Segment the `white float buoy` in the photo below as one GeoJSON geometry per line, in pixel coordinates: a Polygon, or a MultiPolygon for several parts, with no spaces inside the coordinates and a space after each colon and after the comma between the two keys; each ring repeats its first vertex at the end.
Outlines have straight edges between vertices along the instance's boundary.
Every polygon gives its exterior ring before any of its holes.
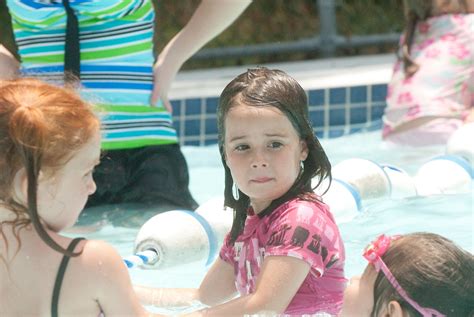
{"type": "Polygon", "coordinates": [[[332,168],[332,176],[349,184],[356,188],[362,200],[387,197],[390,196],[391,190],[391,185],[387,175],[382,167],[378,164],[370,160],[357,158],[350,158],[339,163],[332,168]]]}
{"type": "Polygon", "coordinates": [[[474,123],[467,123],[462,126],[452,134],[448,140],[446,147],[446,154],[457,155],[463,157],[471,163],[471,167],[474,163],[474,123]]]}
{"type": "Polygon", "coordinates": [[[185,263],[196,262],[200,262],[203,266],[208,264],[213,261],[218,251],[218,243],[216,235],[207,221],[199,214],[191,211],[183,210],[173,210],[158,214],[150,219],[142,226],[137,235],[135,242],[135,248],[134,253],[142,252],[148,250],[152,250],[157,253],[157,260],[151,264],[144,264],[143,267],[156,269],[169,267],[185,263]]]}
{"type": "Polygon", "coordinates": [[[424,196],[438,194],[446,194],[465,193],[470,191],[472,186],[472,181],[473,171],[472,166],[462,157],[451,155],[442,155],[434,158],[422,165],[417,172],[414,178],[418,194],[424,196]]]}
{"type": "Polygon", "coordinates": [[[230,230],[233,220],[233,210],[229,208],[224,208],[224,197],[215,197],[210,199],[206,202],[199,206],[195,211],[197,213],[204,217],[215,232],[217,238],[219,249],[222,244],[226,235],[230,230]]]}
{"type": "Polygon", "coordinates": [[[335,219],[336,223],[343,223],[351,220],[359,213],[362,208],[361,199],[357,190],[351,185],[341,180],[333,178],[331,184],[331,185],[325,193],[324,192],[327,186],[323,183],[320,187],[315,189],[316,194],[322,197],[323,202],[329,205],[331,213],[332,213],[335,219]]]}
{"type": "Polygon", "coordinates": [[[185,210],[174,210],[165,212],[157,215],[150,219],[142,226],[137,235],[135,243],[135,253],[151,250],[157,253],[157,259],[152,263],[145,263],[140,266],[155,269],[168,267],[180,264],[195,262],[201,262],[202,265],[208,265],[212,263],[217,256],[226,235],[231,229],[233,218],[233,210],[224,207],[224,197],[215,197],[200,205],[194,212],[185,210]]]}
{"type": "Polygon", "coordinates": [[[416,196],[417,194],[415,183],[410,175],[402,169],[392,165],[386,164],[381,164],[382,167],[388,177],[391,184],[391,195],[390,197],[394,199],[398,199],[406,197],[416,196]]]}

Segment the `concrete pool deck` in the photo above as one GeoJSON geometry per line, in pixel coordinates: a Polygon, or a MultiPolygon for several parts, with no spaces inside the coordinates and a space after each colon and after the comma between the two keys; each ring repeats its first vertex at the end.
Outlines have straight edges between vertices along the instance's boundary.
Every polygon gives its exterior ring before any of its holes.
{"type": "MultiPolygon", "coordinates": [[[[353,57],[335,58],[301,61],[272,64],[262,64],[261,66],[280,69],[286,72],[293,77],[301,84],[304,89],[313,89],[376,84],[381,83],[388,83],[396,57],[394,54],[385,54],[383,55],[370,55],[353,57]]],[[[256,65],[245,65],[241,66],[186,71],[180,71],[172,85],[169,95],[170,100],[186,98],[219,96],[223,88],[237,75],[256,65]]]]}

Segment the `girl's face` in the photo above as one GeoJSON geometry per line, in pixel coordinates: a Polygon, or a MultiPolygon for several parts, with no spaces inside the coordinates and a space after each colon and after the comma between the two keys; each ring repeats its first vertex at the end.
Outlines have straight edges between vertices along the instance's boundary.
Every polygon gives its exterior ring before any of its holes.
{"type": "Polygon", "coordinates": [[[377,275],[375,268],[369,264],[365,269],[362,276],[356,276],[350,279],[349,285],[346,288],[344,295],[344,301],[340,317],[347,317],[352,316],[367,317],[371,316],[374,304],[374,286],[377,275]]]}
{"type": "Polygon", "coordinates": [[[74,225],[89,196],[95,192],[96,186],[92,176],[93,169],[100,161],[100,134],[98,130],[89,141],[75,153],[71,159],[59,170],[52,175],[46,176],[40,176],[38,184],[38,212],[40,217],[48,228],[56,232],[74,225]]]}
{"type": "Polygon", "coordinates": [[[274,107],[255,107],[243,105],[237,105],[230,109],[225,120],[225,156],[227,165],[230,169],[234,180],[241,191],[250,197],[250,202],[256,213],[264,209],[275,199],[286,193],[294,183],[300,172],[300,162],[307,158],[308,152],[306,143],[300,139],[296,131],[287,117],[278,109],[274,107]]]}

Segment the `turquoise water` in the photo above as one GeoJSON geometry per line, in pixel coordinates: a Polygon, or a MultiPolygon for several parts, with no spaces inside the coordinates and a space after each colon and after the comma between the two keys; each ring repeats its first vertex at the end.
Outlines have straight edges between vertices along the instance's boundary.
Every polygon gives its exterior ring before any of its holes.
{"type": "MultiPolygon", "coordinates": [[[[425,197],[410,197],[396,200],[387,198],[374,201],[363,201],[363,209],[350,221],[339,225],[346,249],[346,277],[361,274],[366,264],[361,255],[363,248],[380,233],[393,234],[400,234],[418,231],[426,231],[438,233],[452,240],[465,249],[474,254],[474,212],[473,205],[474,191],[471,185],[471,191],[463,194],[443,195],[436,195],[425,197]]],[[[357,134],[335,139],[323,140],[322,144],[333,166],[348,158],[365,158],[382,164],[386,163],[400,167],[413,176],[422,164],[431,158],[444,153],[444,147],[433,147],[421,149],[394,149],[381,142],[379,130],[374,132],[357,134]]],[[[134,240],[141,224],[155,214],[157,210],[145,210],[133,206],[123,207],[106,207],[106,212],[99,215],[95,210],[93,218],[90,211],[86,211],[82,219],[93,219],[98,222],[97,231],[85,234],[89,238],[106,240],[115,246],[124,257],[132,254],[134,240]]],[[[222,196],[224,179],[217,145],[205,147],[183,147],[190,170],[190,190],[201,205],[213,197],[222,196]]],[[[131,269],[130,273],[134,283],[150,285],[158,287],[198,287],[207,269],[198,263],[190,263],[163,270],[151,270],[131,269]]]]}

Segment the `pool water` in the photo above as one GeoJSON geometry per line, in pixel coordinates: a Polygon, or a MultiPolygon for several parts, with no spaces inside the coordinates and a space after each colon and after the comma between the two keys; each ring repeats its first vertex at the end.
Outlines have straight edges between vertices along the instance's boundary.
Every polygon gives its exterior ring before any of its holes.
{"type": "MultiPolygon", "coordinates": [[[[394,200],[389,198],[363,202],[363,209],[354,219],[338,224],[346,247],[346,277],[361,274],[366,263],[361,254],[364,247],[377,236],[382,233],[391,234],[400,234],[419,231],[427,231],[440,234],[450,239],[469,252],[474,253],[474,212],[473,205],[474,191],[471,185],[471,191],[467,193],[448,195],[436,195],[424,197],[417,196],[394,200]]],[[[392,148],[380,141],[380,130],[346,136],[341,138],[322,140],[321,142],[333,166],[347,158],[360,158],[369,159],[381,164],[385,163],[394,165],[413,175],[422,164],[435,156],[444,154],[444,147],[429,147],[421,149],[403,148],[392,148]]],[[[113,244],[124,257],[132,254],[134,240],[141,224],[154,215],[156,210],[149,210],[134,206],[104,207],[104,213],[85,211],[81,219],[92,219],[99,224],[99,230],[85,234],[87,238],[105,240],[113,244]]],[[[190,169],[190,190],[200,204],[223,194],[224,174],[216,144],[204,147],[182,147],[190,169]]],[[[190,263],[163,270],[129,269],[134,283],[162,287],[198,287],[206,271],[205,267],[196,263],[190,263]]]]}

